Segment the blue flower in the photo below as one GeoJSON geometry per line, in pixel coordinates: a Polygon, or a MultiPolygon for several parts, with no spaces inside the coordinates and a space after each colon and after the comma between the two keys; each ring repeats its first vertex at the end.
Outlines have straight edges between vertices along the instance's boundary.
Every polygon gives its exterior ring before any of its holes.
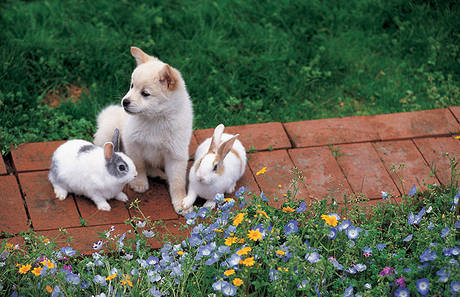
{"type": "Polygon", "coordinates": [[[351,226],[351,222],[348,218],[347,220],[343,220],[341,224],[337,227],[339,232],[341,232],[345,230],[349,227],[351,226]]]}
{"type": "Polygon", "coordinates": [[[212,284],[212,288],[216,291],[217,291],[221,292],[223,288],[227,283],[228,285],[228,282],[220,279],[218,280],[214,283],[212,284]]]}
{"type": "Polygon", "coordinates": [[[62,249],[61,247],[61,252],[65,255],[69,257],[74,256],[76,253],[76,251],[70,247],[63,247],[62,249]]]}
{"type": "Polygon", "coordinates": [[[415,217],[414,225],[415,224],[416,224],[420,223],[421,219],[422,219],[426,212],[426,208],[424,206],[415,217]]]}
{"type": "Polygon", "coordinates": [[[403,242],[408,242],[412,240],[413,236],[413,234],[409,234],[406,238],[403,239],[403,242]]]}
{"type": "Polygon", "coordinates": [[[380,243],[382,244],[377,244],[376,247],[379,251],[382,251],[386,246],[386,244],[384,243],[380,243]]]}
{"type": "Polygon", "coordinates": [[[198,260],[204,257],[210,256],[213,251],[216,247],[216,243],[215,242],[211,242],[211,243],[199,247],[197,251],[197,255],[195,256],[195,260],[198,260]]]}
{"type": "Polygon", "coordinates": [[[60,296],[61,290],[58,286],[55,286],[53,289],[53,290],[50,296],[52,297],[56,297],[60,296]]]}
{"type": "Polygon", "coordinates": [[[260,197],[263,201],[268,202],[269,200],[267,196],[265,195],[263,191],[260,193],[260,197]]]}
{"type": "Polygon", "coordinates": [[[224,198],[224,194],[220,193],[218,193],[214,196],[214,200],[213,198],[214,202],[215,202],[219,204],[223,202],[224,202],[225,196],[224,198]]]}
{"type": "Polygon", "coordinates": [[[243,186],[239,188],[235,193],[236,196],[239,197],[244,196],[242,195],[246,192],[246,188],[243,186]]]}
{"type": "Polygon", "coordinates": [[[363,253],[372,254],[373,251],[371,247],[366,246],[362,249],[363,253]]]}
{"type": "Polygon", "coordinates": [[[151,266],[158,264],[159,260],[159,258],[154,256],[151,256],[146,259],[146,263],[151,266]]]}
{"type": "Polygon", "coordinates": [[[451,282],[450,291],[453,293],[460,293],[460,281],[453,281],[451,282]]]}
{"type": "Polygon", "coordinates": [[[96,284],[98,284],[102,286],[106,286],[107,284],[105,279],[106,278],[100,275],[95,275],[94,279],[93,277],[93,282],[96,284]]]}
{"type": "Polygon", "coordinates": [[[144,228],[146,225],[146,221],[137,221],[136,223],[136,227],[140,228],[144,228]]]}
{"type": "Polygon", "coordinates": [[[303,280],[302,281],[298,286],[299,289],[305,289],[307,285],[309,282],[309,280],[305,280],[307,279],[303,280]]]}
{"type": "Polygon", "coordinates": [[[193,247],[201,244],[203,240],[202,239],[200,235],[198,234],[192,234],[188,240],[189,244],[193,247]]]}
{"type": "Polygon", "coordinates": [[[441,238],[442,238],[446,237],[449,233],[450,229],[448,227],[441,230],[441,238]]]}
{"type": "Polygon", "coordinates": [[[65,278],[67,282],[71,284],[78,285],[80,283],[80,279],[79,275],[73,273],[67,270],[65,278]]]}
{"type": "Polygon", "coordinates": [[[372,288],[372,285],[370,283],[366,283],[364,286],[364,288],[368,290],[372,288]]]}
{"type": "Polygon", "coordinates": [[[331,262],[329,263],[332,263],[334,267],[338,270],[343,270],[343,265],[338,262],[337,260],[333,259],[329,261],[331,262]]]}
{"type": "Polygon", "coordinates": [[[353,286],[349,286],[349,287],[345,289],[344,296],[345,297],[352,297],[354,295],[353,292],[354,288],[353,290],[353,286]]]}
{"type": "Polygon", "coordinates": [[[351,226],[347,228],[346,231],[345,231],[349,239],[355,239],[359,237],[359,233],[363,230],[359,227],[351,226]]]}
{"type": "Polygon", "coordinates": [[[235,253],[230,256],[231,257],[227,259],[225,263],[229,266],[232,267],[237,266],[242,258],[241,257],[241,256],[235,253]]]}
{"type": "Polygon", "coordinates": [[[210,210],[206,207],[201,207],[198,212],[197,216],[203,218],[205,218],[207,214],[209,211],[210,210]]]}
{"type": "Polygon", "coordinates": [[[399,297],[409,297],[410,295],[409,289],[400,287],[394,292],[394,296],[399,297]]]}
{"type": "Polygon", "coordinates": [[[415,195],[416,192],[417,194],[417,187],[416,189],[415,185],[414,184],[407,195],[407,196],[411,197],[415,195]]]}
{"type": "Polygon", "coordinates": [[[308,253],[305,255],[305,259],[307,259],[311,264],[312,262],[312,264],[317,262],[320,261],[320,257],[319,253],[315,252],[311,252],[313,253],[308,253]]]}
{"type": "Polygon", "coordinates": [[[422,263],[424,262],[431,261],[435,260],[437,258],[437,254],[433,251],[433,253],[429,247],[428,249],[423,252],[420,256],[420,259],[422,263]]]}
{"type": "Polygon", "coordinates": [[[292,233],[296,233],[298,230],[298,222],[295,220],[291,219],[284,227],[285,235],[286,236],[290,235],[292,233]]]}
{"type": "Polygon", "coordinates": [[[160,290],[159,290],[154,286],[153,285],[151,289],[150,287],[149,293],[155,297],[162,297],[163,295],[160,290]]]}
{"type": "Polygon", "coordinates": [[[337,235],[337,228],[334,227],[329,229],[329,233],[326,236],[330,239],[335,239],[337,235]]]}
{"type": "Polygon", "coordinates": [[[445,269],[440,269],[440,270],[435,273],[439,276],[438,282],[439,281],[444,283],[448,281],[448,275],[445,269]]]}
{"type": "Polygon", "coordinates": [[[351,240],[350,241],[348,245],[350,248],[354,247],[356,245],[355,241],[351,240]]]}
{"type": "Polygon", "coordinates": [[[236,293],[236,287],[233,285],[227,282],[224,286],[221,291],[223,295],[230,296],[234,296],[236,293]]]}
{"type": "Polygon", "coordinates": [[[269,272],[269,277],[272,282],[277,281],[279,277],[280,273],[278,270],[274,269],[270,269],[269,272]]]}
{"type": "Polygon", "coordinates": [[[306,203],[305,201],[301,201],[298,208],[296,210],[297,213],[304,212],[306,209],[306,203]]]}
{"type": "Polygon", "coordinates": [[[364,264],[359,264],[359,263],[355,265],[354,264],[354,269],[355,267],[356,271],[361,272],[366,270],[367,268],[368,267],[364,264]]]}
{"type": "Polygon", "coordinates": [[[220,258],[220,256],[215,252],[213,252],[210,257],[206,262],[205,260],[205,264],[209,266],[217,262],[220,258]]]}
{"type": "Polygon", "coordinates": [[[357,271],[356,270],[354,267],[350,267],[346,269],[346,273],[347,272],[351,274],[356,274],[357,271]]]}
{"type": "Polygon", "coordinates": [[[434,228],[436,226],[430,221],[428,226],[427,227],[428,230],[430,230],[434,228]]]}
{"type": "Polygon", "coordinates": [[[422,295],[427,295],[430,288],[430,283],[428,279],[427,278],[423,278],[416,281],[416,283],[417,291],[422,295]]]}
{"type": "Polygon", "coordinates": [[[382,196],[381,194],[382,199],[384,199],[388,198],[388,192],[384,191],[381,191],[382,196]]]}
{"type": "Polygon", "coordinates": [[[455,229],[459,229],[460,227],[460,220],[457,220],[455,223],[454,227],[455,229]]]}
{"type": "Polygon", "coordinates": [[[194,211],[191,212],[184,215],[184,216],[186,220],[186,222],[188,225],[192,225],[195,224],[196,216],[197,218],[197,213],[194,211]]]}

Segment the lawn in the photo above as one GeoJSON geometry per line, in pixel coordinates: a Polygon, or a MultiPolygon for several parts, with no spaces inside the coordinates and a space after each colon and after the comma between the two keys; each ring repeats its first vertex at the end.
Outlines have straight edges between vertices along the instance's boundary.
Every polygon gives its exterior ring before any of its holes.
{"type": "Polygon", "coordinates": [[[48,0],[44,1],[2,1],[0,23],[0,77],[0,145],[3,155],[9,151],[9,145],[25,142],[78,138],[91,139],[94,132],[96,115],[107,104],[118,104],[129,86],[130,75],[136,63],[129,53],[129,46],[134,45],[172,65],[182,72],[194,104],[196,129],[214,127],[219,123],[230,125],[276,121],[282,122],[344,116],[387,113],[444,107],[460,104],[460,4],[455,1],[360,0],[340,1],[204,1],[75,1],[48,0]],[[79,98],[65,101],[58,107],[50,107],[45,103],[54,98],[65,98],[71,95],[79,98]]]}

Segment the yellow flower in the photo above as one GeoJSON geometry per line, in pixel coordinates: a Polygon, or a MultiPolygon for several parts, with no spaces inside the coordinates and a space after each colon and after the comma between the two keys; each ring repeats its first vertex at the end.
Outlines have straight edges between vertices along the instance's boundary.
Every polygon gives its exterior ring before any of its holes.
{"type": "Polygon", "coordinates": [[[321,217],[325,222],[325,223],[334,227],[338,225],[337,224],[338,222],[336,217],[335,216],[321,215],[321,217]]]}
{"type": "Polygon", "coordinates": [[[265,173],[267,169],[267,167],[264,167],[256,173],[256,175],[265,174],[265,173]]]}
{"type": "Polygon", "coordinates": [[[284,207],[282,208],[283,212],[290,213],[295,211],[296,210],[292,208],[288,206],[289,207],[284,207]]]}
{"type": "Polygon", "coordinates": [[[13,244],[12,244],[8,242],[6,244],[6,248],[8,249],[12,249],[13,248],[13,244]]]}
{"type": "Polygon", "coordinates": [[[244,218],[247,213],[238,213],[240,214],[236,215],[233,221],[233,225],[236,227],[242,222],[244,218]]]}
{"type": "Polygon", "coordinates": [[[32,271],[32,273],[36,276],[40,276],[42,269],[41,267],[35,267],[32,271]]]}
{"type": "Polygon", "coordinates": [[[49,293],[51,293],[53,291],[52,286],[51,288],[48,284],[46,287],[46,291],[49,293]]]}
{"type": "Polygon", "coordinates": [[[244,238],[242,238],[238,240],[238,243],[244,243],[245,242],[244,238]]]}
{"type": "Polygon", "coordinates": [[[460,140],[460,135],[458,135],[454,137],[457,139],[460,140]]]}
{"type": "Polygon", "coordinates": [[[110,280],[114,279],[117,275],[117,273],[115,273],[106,277],[106,280],[110,280]]]}
{"type": "Polygon", "coordinates": [[[278,188],[282,188],[282,185],[280,184],[278,184],[278,188]]]}
{"type": "Polygon", "coordinates": [[[277,254],[281,256],[285,255],[285,252],[281,250],[277,250],[276,253],[277,254]]]}
{"type": "Polygon", "coordinates": [[[246,266],[253,266],[255,262],[254,257],[249,257],[247,258],[243,260],[242,260],[241,264],[244,264],[246,266]]]}
{"type": "Polygon", "coordinates": [[[245,255],[253,249],[250,247],[245,247],[243,248],[242,248],[236,252],[239,255],[245,255]]]}
{"type": "Polygon", "coordinates": [[[243,282],[240,278],[237,278],[233,279],[233,284],[237,287],[241,286],[243,283],[243,282]]]}
{"type": "Polygon", "coordinates": [[[230,246],[235,243],[237,243],[238,238],[236,237],[227,237],[225,240],[225,245],[230,246]]]}
{"type": "Polygon", "coordinates": [[[50,242],[49,238],[44,238],[46,239],[42,239],[44,240],[42,241],[45,245],[49,243],[50,242]]]}
{"type": "Polygon", "coordinates": [[[231,269],[224,271],[224,275],[227,276],[233,275],[235,272],[235,270],[234,269],[231,269]]]}
{"type": "Polygon", "coordinates": [[[29,264],[25,265],[21,265],[21,266],[18,271],[18,272],[22,274],[26,274],[31,268],[31,265],[29,264]]]}
{"type": "Polygon", "coordinates": [[[185,253],[183,251],[179,251],[176,253],[180,256],[181,256],[185,253]]]}
{"type": "Polygon", "coordinates": [[[52,262],[47,259],[44,260],[40,262],[43,266],[47,266],[48,269],[50,269],[54,268],[54,264],[52,262]]]}
{"type": "Polygon", "coordinates": [[[287,194],[285,193],[282,195],[285,197],[287,197],[287,194]]]}
{"type": "Polygon", "coordinates": [[[262,238],[262,233],[258,230],[260,229],[255,229],[257,230],[249,230],[248,235],[247,233],[248,238],[254,241],[261,240],[262,238]]]}
{"type": "Polygon", "coordinates": [[[268,220],[269,218],[269,217],[265,211],[261,210],[259,210],[255,211],[259,214],[265,216],[268,220]]]}
{"type": "Polygon", "coordinates": [[[211,231],[218,232],[223,232],[223,230],[221,229],[214,229],[211,231]]]}
{"type": "MultiPolygon", "coordinates": [[[[132,282],[130,280],[130,276],[125,274],[125,275],[122,276],[125,278],[120,280],[120,281],[122,285],[123,286],[127,284],[131,287],[133,286],[132,282]]],[[[116,274],[115,275],[116,277],[116,274]]]]}
{"type": "Polygon", "coordinates": [[[225,203],[226,202],[229,202],[235,200],[232,198],[224,198],[225,203]]]}

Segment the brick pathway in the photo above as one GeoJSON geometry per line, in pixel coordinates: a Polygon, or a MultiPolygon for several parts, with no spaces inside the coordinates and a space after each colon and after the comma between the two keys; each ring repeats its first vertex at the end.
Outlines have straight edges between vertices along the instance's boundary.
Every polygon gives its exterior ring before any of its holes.
{"type": "MultiPolygon", "coordinates": [[[[279,207],[291,181],[290,170],[295,166],[304,172],[305,184],[300,186],[300,192],[297,198],[309,201],[331,196],[340,203],[345,195],[363,194],[370,199],[369,204],[374,205],[380,198],[382,189],[396,196],[407,193],[414,183],[420,190],[424,183],[448,184],[450,180],[449,157],[460,158],[460,142],[453,135],[460,134],[460,106],[444,109],[380,115],[304,121],[287,123],[269,123],[227,127],[226,132],[241,134],[240,139],[250,152],[246,172],[239,184],[258,194],[262,191],[271,198],[278,197],[280,201],[270,200],[275,205],[279,207]],[[255,175],[262,167],[268,167],[265,174],[255,175]],[[390,168],[404,164],[404,168],[395,172],[390,168]],[[405,182],[399,181],[402,176],[405,182]]],[[[122,222],[138,214],[120,201],[111,200],[112,212],[99,212],[94,204],[86,198],[69,196],[65,201],[57,201],[47,177],[51,155],[63,141],[54,142],[30,143],[20,145],[0,162],[0,231],[10,235],[15,235],[30,228],[48,236],[57,236],[59,228],[65,228],[74,239],[73,247],[87,252],[100,231],[108,230],[113,224],[120,233],[129,228],[122,222]],[[85,220],[87,226],[82,227],[81,218],[85,220]]],[[[178,225],[185,221],[175,213],[172,207],[165,182],[150,179],[151,187],[147,193],[141,194],[126,190],[131,202],[139,197],[141,210],[153,220],[162,220],[164,224],[161,232],[179,234],[178,225]]],[[[198,143],[212,135],[212,129],[195,130],[190,149],[192,157],[198,143]]],[[[152,241],[152,247],[159,247],[159,242],[152,241]]]]}

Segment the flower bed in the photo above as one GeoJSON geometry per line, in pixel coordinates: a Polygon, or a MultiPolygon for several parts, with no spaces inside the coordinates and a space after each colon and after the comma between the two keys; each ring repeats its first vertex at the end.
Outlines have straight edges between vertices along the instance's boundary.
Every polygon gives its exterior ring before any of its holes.
{"type": "Polygon", "coordinates": [[[55,241],[33,233],[24,234],[25,242],[22,246],[14,246],[5,240],[1,245],[0,264],[0,294],[7,296],[284,296],[448,296],[460,293],[460,272],[458,261],[460,250],[458,231],[460,224],[457,207],[460,194],[457,187],[428,186],[428,190],[420,193],[415,188],[397,204],[383,191],[382,203],[370,210],[362,211],[366,202],[359,198],[345,200],[345,204],[339,206],[334,201],[322,200],[309,205],[295,200],[296,190],[287,192],[287,200],[280,209],[269,206],[269,199],[263,194],[259,197],[240,189],[232,199],[217,194],[218,209],[213,212],[201,207],[186,216],[187,222],[183,231],[190,234],[185,240],[176,243],[166,242],[161,250],[150,250],[146,244],[154,234],[154,226],[147,217],[135,218],[128,222],[133,229],[119,236],[113,236],[113,228],[101,235],[101,240],[93,245],[94,253],[88,257],[81,256],[70,246],[58,249],[55,241]]]}

